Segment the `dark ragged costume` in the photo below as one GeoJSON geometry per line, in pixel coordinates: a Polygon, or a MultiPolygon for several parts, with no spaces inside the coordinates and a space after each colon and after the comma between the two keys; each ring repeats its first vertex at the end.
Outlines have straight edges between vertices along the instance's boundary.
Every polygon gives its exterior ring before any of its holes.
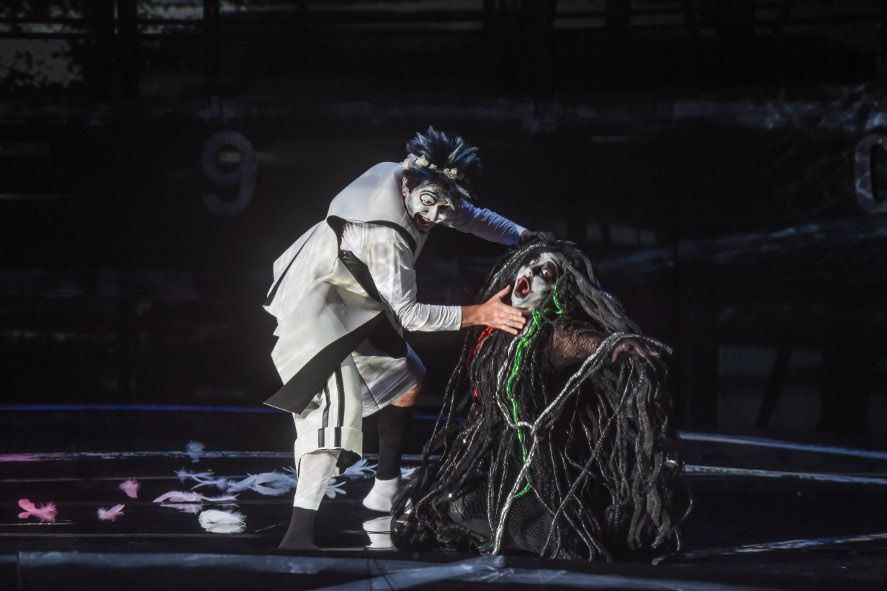
{"type": "Polygon", "coordinates": [[[683,465],[670,415],[670,401],[665,388],[667,346],[643,336],[615,299],[600,287],[588,258],[568,243],[538,240],[513,249],[493,271],[477,301],[484,301],[513,280],[520,265],[544,252],[556,253],[562,268],[548,304],[535,311],[519,336],[481,328],[469,330],[458,364],[449,381],[441,414],[424,452],[421,465],[394,502],[393,540],[398,547],[422,549],[442,547],[498,553],[517,550],[550,557],[607,561],[631,557],[654,560],[678,550],[680,543],[679,525],[689,510],[690,498],[682,477],[683,465]],[[629,342],[635,345],[611,360],[615,351],[629,342]]]}

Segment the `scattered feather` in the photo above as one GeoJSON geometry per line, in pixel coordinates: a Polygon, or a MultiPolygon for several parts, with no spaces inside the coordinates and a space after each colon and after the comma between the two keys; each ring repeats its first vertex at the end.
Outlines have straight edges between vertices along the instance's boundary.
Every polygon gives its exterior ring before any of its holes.
{"type": "Polygon", "coordinates": [[[226,503],[235,502],[237,499],[236,495],[227,495],[223,494],[218,496],[202,496],[202,500],[207,502],[214,503],[226,503]]]}
{"type": "Polygon", "coordinates": [[[161,503],[160,507],[166,508],[170,508],[186,513],[192,514],[196,514],[200,513],[203,509],[203,503],[161,503]]]}
{"type": "Polygon", "coordinates": [[[343,476],[351,478],[367,478],[375,475],[377,467],[377,465],[370,465],[366,458],[362,458],[344,471],[343,476]]]}
{"type": "Polygon", "coordinates": [[[407,468],[401,467],[401,478],[404,480],[409,480],[412,476],[418,466],[413,466],[415,467],[407,468]]]}
{"type": "Polygon", "coordinates": [[[213,533],[239,533],[245,530],[245,519],[243,515],[239,513],[210,509],[199,514],[198,519],[201,526],[207,531],[213,533]]]}
{"type": "Polygon", "coordinates": [[[97,512],[99,519],[103,521],[114,521],[120,516],[124,514],[123,512],[124,506],[123,504],[119,504],[107,509],[103,508],[99,508],[97,512]]]}
{"type": "Polygon", "coordinates": [[[40,521],[54,523],[57,515],[57,508],[55,504],[51,502],[42,505],[38,508],[33,502],[26,498],[18,500],[18,505],[24,511],[18,514],[19,519],[26,519],[30,517],[37,517],[40,521]]]}
{"type": "Polygon", "coordinates": [[[223,477],[213,478],[208,476],[204,477],[200,475],[194,475],[192,478],[198,483],[192,487],[192,490],[207,486],[216,488],[222,491],[227,491],[230,482],[228,478],[223,477]]]}
{"type": "Polygon", "coordinates": [[[275,471],[251,475],[239,481],[230,481],[226,490],[230,493],[241,492],[247,490],[252,490],[260,494],[270,496],[279,496],[295,488],[297,484],[297,479],[289,474],[275,471]]]}
{"type": "Polygon", "coordinates": [[[338,495],[345,495],[347,494],[344,487],[345,484],[344,481],[338,481],[334,479],[331,479],[324,494],[329,498],[334,498],[338,495]]]}
{"type": "Polygon", "coordinates": [[[177,503],[182,503],[199,502],[203,499],[201,493],[182,491],[170,491],[161,495],[153,500],[154,503],[162,503],[166,502],[177,503]]]}
{"type": "Polygon", "coordinates": [[[184,483],[186,480],[191,479],[199,482],[200,480],[212,477],[212,471],[208,471],[195,473],[181,468],[176,473],[177,478],[184,483]]]}
{"type": "Polygon", "coordinates": [[[165,493],[153,500],[154,503],[186,503],[209,502],[229,502],[236,501],[236,496],[230,495],[223,495],[215,497],[209,497],[193,491],[170,491],[165,493]]]}
{"type": "Polygon", "coordinates": [[[133,499],[137,498],[140,485],[135,479],[128,479],[119,485],[119,488],[129,497],[133,499]]]}
{"type": "Polygon", "coordinates": [[[252,489],[257,477],[256,475],[249,475],[245,478],[238,481],[229,481],[227,492],[232,493],[237,493],[252,489]]]}
{"type": "Polygon", "coordinates": [[[286,493],[296,487],[297,483],[297,479],[286,474],[274,471],[276,472],[269,472],[261,473],[255,476],[255,480],[250,488],[259,494],[271,496],[278,496],[286,493]]]}
{"type": "Polygon", "coordinates": [[[193,463],[197,463],[204,451],[205,447],[202,443],[195,441],[190,441],[186,446],[185,452],[191,457],[193,463]]]}

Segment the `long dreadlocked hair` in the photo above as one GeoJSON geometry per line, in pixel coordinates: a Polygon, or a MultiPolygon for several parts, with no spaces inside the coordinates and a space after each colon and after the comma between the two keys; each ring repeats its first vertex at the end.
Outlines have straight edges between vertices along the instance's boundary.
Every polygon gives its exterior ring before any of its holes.
{"type": "Polygon", "coordinates": [[[404,175],[411,183],[418,184],[425,180],[430,180],[444,184],[454,189],[454,194],[458,197],[464,197],[472,201],[476,201],[470,184],[480,171],[481,163],[478,153],[478,148],[470,145],[460,136],[447,134],[429,125],[425,133],[418,132],[406,145],[409,166],[405,168],[404,175]],[[449,169],[458,171],[458,178],[450,178],[443,171],[449,169]],[[415,157],[423,157],[428,164],[422,166],[417,166],[415,157]]]}
{"type": "Polygon", "coordinates": [[[393,539],[400,548],[448,547],[498,553],[507,548],[529,550],[541,556],[595,560],[638,556],[657,560],[680,549],[679,525],[692,505],[682,476],[683,464],[669,415],[670,401],[663,387],[666,369],[662,361],[671,351],[663,344],[643,336],[618,303],[598,282],[589,259],[569,243],[539,240],[514,248],[494,267],[478,300],[485,301],[504,286],[512,284],[520,266],[544,251],[554,253],[563,267],[550,301],[517,336],[478,327],[468,331],[458,364],[449,379],[442,410],[416,472],[394,501],[393,539]],[[549,358],[552,333],[580,320],[589,323],[595,331],[607,335],[593,354],[568,376],[553,376],[549,358]],[[615,347],[630,338],[659,356],[624,354],[610,362],[615,347]],[[475,519],[468,527],[473,504],[475,519]]]}

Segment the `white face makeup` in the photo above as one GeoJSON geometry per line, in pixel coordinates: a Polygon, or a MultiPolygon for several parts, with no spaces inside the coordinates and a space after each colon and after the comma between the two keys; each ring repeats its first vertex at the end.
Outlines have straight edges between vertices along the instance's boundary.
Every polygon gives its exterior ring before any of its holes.
{"type": "Polygon", "coordinates": [[[512,306],[523,309],[530,310],[541,307],[549,298],[552,290],[560,274],[560,267],[556,258],[552,253],[544,252],[529,261],[518,270],[511,294],[512,306]]]}
{"type": "Polygon", "coordinates": [[[452,199],[448,196],[449,190],[442,185],[431,181],[425,181],[410,191],[409,191],[404,183],[403,189],[406,209],[416,228],[421,232],[426,233],[435,225],[444,222],[454,214],[454,205],[452,199]]]}

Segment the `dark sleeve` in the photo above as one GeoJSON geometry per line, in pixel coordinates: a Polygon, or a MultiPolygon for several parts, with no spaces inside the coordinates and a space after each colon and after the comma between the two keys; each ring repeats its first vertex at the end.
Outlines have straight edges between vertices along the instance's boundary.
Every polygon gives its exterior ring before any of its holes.
{"type": "Polygon", "coordinates": [[[594,330],[587,322],[566,320],[557,324],[551,336],[549,349],[550,353],[550,361],[554,369],[558,370],[581,362],[594,353],[603,340],[605,335],[594,330]]]}

